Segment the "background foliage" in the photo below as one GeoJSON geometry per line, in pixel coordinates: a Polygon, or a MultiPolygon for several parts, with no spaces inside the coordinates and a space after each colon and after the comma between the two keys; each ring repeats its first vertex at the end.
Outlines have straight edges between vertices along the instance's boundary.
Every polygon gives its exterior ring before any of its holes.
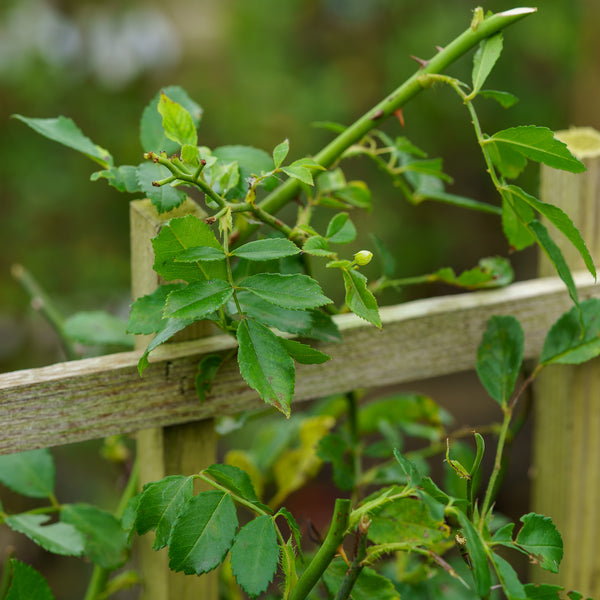
{"type": "MultiPolygon", "coordinates": [[[[472,6],[467,0],[455,0],[450,10],[445,2],[301,0],[278,3],[268,0],[250,4],[237,0],[216,3],[176,1],[166,13],[157,2],[104,3],[37,0],[11,1],[0,7],[0,133],[0,194],[3,210],[2,237],[8,250],[0,256],[0,284],[2,288],[0,360],[3,370],[44,364],[60,358],[51,339],[15,327],[30,321],[22,292],[9,276],[10,265],[17,261],[30,268],[67,313],[101,307],[126,313],[129,283],[127,199],[107,186],[89,185],[85,159],[54,145],[7,118],[14,112],[41,117],[65,114],[74,119],[90,138],[113,150],[120,164],[135,164],[139,157],[137,130],[140,109],[162,84],[180,84],[205,108],[201,141],[209,146],[238,143],[270,148],[287,136],[292,142],[292,159],[318,149],[328,133],[308,127],[316,119],[348,123],[416,68],[409,54],[427,58],[435,51],[430,40],[443,44],[461,29],[472,6]]],[[[582,44],[578,33],[585,24],[585,1],[559,0],[542,5],[539,14],[508,34],[504,59],[495,71],[492,83],[499,89],[519,90],[520,102],[508,113],[487,102],[481,119],[499,129],[509,124],[535,122],[557,130],[578,121],[569,113],[582,44]]],[[[394,249],[405,277],[433,270],[445,259],[458,269],[471,267],[475,256],[505,253],[505,245],[498,234],[490,235],[494,218],[469,214],[471,236],[460,243],[452,240],[445,225],[466,217],[455,209],[426,205],[409,208],[386,182],[373,193],[380,207],[378,220],[367,226],[394,249]]],[[[444,156],[445,168],[458,182],[451,191],[483,199],[494,197],[487,181],[466,174],[480,171],[481,161],[460,107],[447,89],[442,88],[407,106],[405,134],[434,156],[444,156]]],[[[485,7],[495,11],[513,7],[513,2],[492,1],[485,7]]],[[[531,265],[525,256],[517,273],[531,273],[531,265]]],[[[464,60],[455,74],[462,78],[470,67],[464,60]]]]}

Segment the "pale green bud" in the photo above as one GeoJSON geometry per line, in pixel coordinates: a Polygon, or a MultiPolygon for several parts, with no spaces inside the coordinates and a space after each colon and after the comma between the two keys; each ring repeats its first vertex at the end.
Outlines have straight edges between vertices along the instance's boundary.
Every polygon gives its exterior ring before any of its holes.
{"type": "Polygon", "coordinates": [[[363,266],[369,264],[373,256],[372,252],[365,250],[361,250],[354,255],[354,261],[356,265],[363,266]]]}

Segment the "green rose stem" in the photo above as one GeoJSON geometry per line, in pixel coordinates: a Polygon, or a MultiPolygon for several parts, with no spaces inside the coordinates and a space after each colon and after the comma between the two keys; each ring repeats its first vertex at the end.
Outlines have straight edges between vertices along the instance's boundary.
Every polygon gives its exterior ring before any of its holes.
{"type": "MultiPolygon", "coordinates": [[[[95,565],[88,586],[84,600],[96,600],[101,598],[109,579],[112,570],[95,565]]],[[[127,484],[122,494],[116,510],[114,514],[117,519],[121,518],[130,499],[134,497],[138,492],[139,474],[139,467],[137,459],[133,465],[127,484]]]]}
{"type": "Polygon", "coordinates": [[[289,595],[289,600],[304,600],[316,584],[333,559],[347,531],[351,507],[351,503],[349,499],[338,498],[335,503],[334,512],[330,528],[324,541],[320,548],[306,569],[289,595]]]}
{"type": "Polygon", "coordinates": [[[13,570],[12,568],[11,561],[14,557],[14,553],[12,550],[8,550],[5,557],[2,572],[2,576],[0,580],[0,598],[5,598],[9,588],[12,581],[12,574],[13,570]]]}
{"type": "MultiPolygon", "coordinates": [[[[483,40],[491,36],[524,17],[537,11],[537,8],[516,8],[493,15],[470,27],[428,61],[423,63],[422,67],[392,93],[362,116],[321,150],[314,158],[317,163],[327,168],[331,167],[349,147],[358,142],[371,130],[403,106],[427,86],[424,75],[439,73],[483,40]]],[[[300,183],[295,179],[289,179],[266,197],[259,205],[264,211],[273,214],[278,211],[297,195],[300,189],[300,183]]],[[[255,230],[257,226],[251,226],[239,236],[244,239],[255,230]]]]}
{"type": "Polygon", "coordinates": [[[367,532],[371,522],[363,515],[359,523],[357,531],[358,540],[356,553],[348,570],[347,571],[335,597],[335,600],[346,600],[349,598],[353,588],[364,566],[363,562],[366,556],[367,540],[367,532]]]}
{"type": "Polygon", "coordinates": [[[45,318],[54,330],[58,336],[62,347],[66,355],[68,360],[74,360],[78,358],[78,355],[73,344],[65,334],[64,329],[64,317],[57,308],[38,282],[30,272],[21,265],[16,264],[11,267],[12,275],[29,295],[31,299],[31,306],[45,318]]]}

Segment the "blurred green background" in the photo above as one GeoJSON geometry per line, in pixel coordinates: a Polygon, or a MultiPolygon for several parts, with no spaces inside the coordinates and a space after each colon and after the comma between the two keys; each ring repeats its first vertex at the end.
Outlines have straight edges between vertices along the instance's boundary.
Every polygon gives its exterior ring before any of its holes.
{"type": "MultiPolygon", "coordinates": [[[[270,150],[285,138],[290,138],[292,159],[318,150],[331,136],[310,123],[327,120],[349,124],[417,69],[410,55],[428,58],[468,26],[474,3],[463,0],[173,0],[169,2],[125,0],[4,0],[0,5],[0,240],[0,372],[39,366],[65,359],[51,329],[28,306],[28,297],[10,275],[11,264],[22,263],[36,276],[65,314],[102,308],[126,317],[130,300],[128,196],[117,192],[103,181],[91,184],[89,176],[96,166],[83,156],[43,138],[8,116],[16,112],[31,117],[69,116],[96,143],[110,150],[118,164],[136,164],[142,160],[137,128],[142,109],[162,85],[181,84],[204,109],[199,139],[202,145],[247,144],[270,150]]],[[[489,133],[512,125],[537,124],[559,129],[575,125],[600,127],[597,107],[600,79],[596,71],[600,50],[596,28],[600,14],[596,0],[540,0],[539,12],[505,31],[503,56],[487,86],[516,94],[521,102],[507,111],[490,102],[479,105],[484,130],[489,133]]],[[[448,265],[458,270],[474,266],[481,256],[509,254],[496,218],[433,204],[411,207],[371,165],[358,161],[349,164],[348,178],[365,178],[373,188],[375,211],[356,219],[367,231],[375,232],[396,255],[399,276],[417,275],[448,265]]],[[[404,107],[405,129],[396,120],[385,125],[391,136],[405,135],[432,157],[443,156],[446,171],[456,179],[449,191],[497,204],[469,125],[468,114],[449,90],[435,87],[404,107]]],[[[518,279],[535,274],[535,254],[527,252],[513,257],[518,279]]],[[[451,73],[470,81],[471,57],[452,67],[451,73]]],[[[520,5],[511,1],[491,0],[483,7],[496,12],[520,5]]],[[[97,486],[76,499],[93,500],[109,492],[97,486]]],[[[529,169],[525,175],[530,190],[536,193],[537,173],[529,169]]],[[[73,480],[74,463],[64,470],[65,484],[73,480]]],[[[416,294],[450,292],[446,288],[415,290],[416,294]]],[[[108,479],[116,478],[110,467],[102,467],[108,479]]],[[[357,242],[357,247],[369,247],[366,235],[357,242]]],[[[402,297],[390,295],[386,302],[400,301],[402,297]]]]}
{"type": "MultiPolygon", "coordinates": [[[[0,273],[0,370],[46,365],[62,357],[44,324],[28,310],[26,296],[9,275],[12,263],[23,263],[43,284],[66,314],[102,307],[122,315],[127,313],[129,278],[128,195],[120,194],[103,182],[91,183],[88,176],[96,166],[81,155],[40,137],[9,116],[14,113],[35,117],[70,116],[93,141],[112,151],[118,165],[141,162],[137,128],[143,107],[162,85],[180,84],[205,108],[199,142],[211,146],[238,143],[269,149],[286,137],[290,138],[292,159],[318,150],[331,134],[310,126],[316,120],[330,120],[348,124],[411,74],[417,65],[409,56],[429,57],[468,25],[473,5],[465,0],[350,0],[172,1],[167,8],[162,2],[114,1],[100,4],[83,0],[6,0],[0,9],[0,196],[2,203],[0,273]]],[[[594,100],[585,87],[595,82],[583,75],[593,42],[585,36],[596,8],[582,0],[544,0],[539,11],[505,33],[504,55],[487,85],[515,93],[521,101],[507,112],[490,101],[479,104],[484,128],[489,133],[511,125],[535,123],[557,129],[576,124],[592,124],[587,109],[573,110],[580,98],[594,100]]],[[[420,274],[442,266],[471,267],[482,256],[508,252],[495,218],[431,204],[409,207],[372,166],[354,160],[351,176],[367,179],[373,187],[376,210],[360,221],[384,240],[397,257],[399,276],[420,274]]],[[[405,107],[405,130],[395,121],[385,126],[391,135],[405,135],[431,155],[444,157],[446,171],[456,179],[451,191],[496,203],[470,130],[467,113],[449,90],[435,87],[405,107]]],[[[519,276],[532,275],[532,258],[515,257],[519,276]]],[[[451,72],[469,81],[471,62],[466,57],[451,72]]],[[[484,7],[495,12],[517,6],[512,2],[495,0],[484,7]]],[[[535,189],[536,172],[526,174],[535,189]]]]}

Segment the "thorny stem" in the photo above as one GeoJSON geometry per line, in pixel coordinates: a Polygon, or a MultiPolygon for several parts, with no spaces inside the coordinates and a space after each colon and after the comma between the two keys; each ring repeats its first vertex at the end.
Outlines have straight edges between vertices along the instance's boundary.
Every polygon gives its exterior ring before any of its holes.
{"type": "Polygon", "coordinates": [[[257,205],[252,205],[250,209],[253,215],[260,220],[274,229],[284,234],[287,238],[291,238],[293,229],[287,225],[282,221],[257,205]]]}
{"type": "MultiPolygon", "coordinates": [[[[480,42],[526,16],[535,12],[536,8],[518,8],[496,14],[485,19],[474,28],[470,27],[441,50],[398,88],[351,125],[328,144],[314,157],[315,161],[326,168],[331,167],[349,147],[358,142],[370,131],[393,114],[424,89],[423,76],[441,72],[480,42]]],[[[289,179],[270,194],[260,203],[261,208],[272,214],[277,212],[300,192],[300,183],[294,179],[289,179]]],[[[256,227],[252,227],[243,233],[244,238],[254,231],[256,227]]]]}
{"type": "MultiPolygon", "coordinates": [[[[229,233],[226,229],[223,234],[223,247],[226,257],[226,268],[228,280],[229,283],[233,289],[233,297],[239,317],[243,319],[243,313],[236,293],[232,270],[231,267],[229,249],[229,233]]],[[[220,310],[223,322],[226,324],[224,312],[222,306],[220,310]]]]}
{"type": "MultiPolygon", "coordinates": [[[[507,404],[503,408],[504,418],[500,430],[494,466],[488,485],[481,512],[480,527],[483,527],[486,515],[489,510],[497,492],[502,475],[503,469],[503,463],[506,447],[514,435],[514,431],[511,431],[510,427],[515,407],[519,399],[529,387],[538,374],[543,368],[544,364],[538,364],[535,368],[523,382],[507,404]]],[[[521,426],[522,422],[518,422],[517,428],[521,426]]]]}
{"type": "MultiPolygon", "coordinates": [[[[172,161],[165,157],[149,151],[144,157],[164,166],[179,180],[188,183],[197,187],[211,199],[217,203],[221,209],[226,207],[227,203],[225,199],[214,191],[201,177],[201,168],[200,173],[192,175],[176,166],[172,161]]],[[[162,182],[155,182],[159,184],[162,182]]]]}
{"type": "Polygon", "coordinates": [[[493,470],[489,480],[481,510],[479,526],[481,532],[487,516],[494,498],[497,487],[496,482],[502,468],[502,463],[507,436],[512,416],[512,409],[504,405],[503,410],[504,415],[497,444],[495,460],[493,470]]]}
{"type": "Polygon", "coordinates": [[[371,522],[363,515],[359,523],[356,534],[357,536],[357,545],[355,555],[351,564],[344,577],[336,595],[334,600],[346,600],[349,598],[353,588],[364,566],[363,562],[366,556],[367,536],[367,532],[371,522]]]}
{"type": "Polygon", "coordinates": [[[332,519],[330,528],[323,543],[289,595],[289,600],[304,600],[317,583],[320,578],[333,559],[338,549],[342,542],[347,530],[351,507],[350,500],[346,499],[338,498],[335,503],[334,512],[332,519]]]}

